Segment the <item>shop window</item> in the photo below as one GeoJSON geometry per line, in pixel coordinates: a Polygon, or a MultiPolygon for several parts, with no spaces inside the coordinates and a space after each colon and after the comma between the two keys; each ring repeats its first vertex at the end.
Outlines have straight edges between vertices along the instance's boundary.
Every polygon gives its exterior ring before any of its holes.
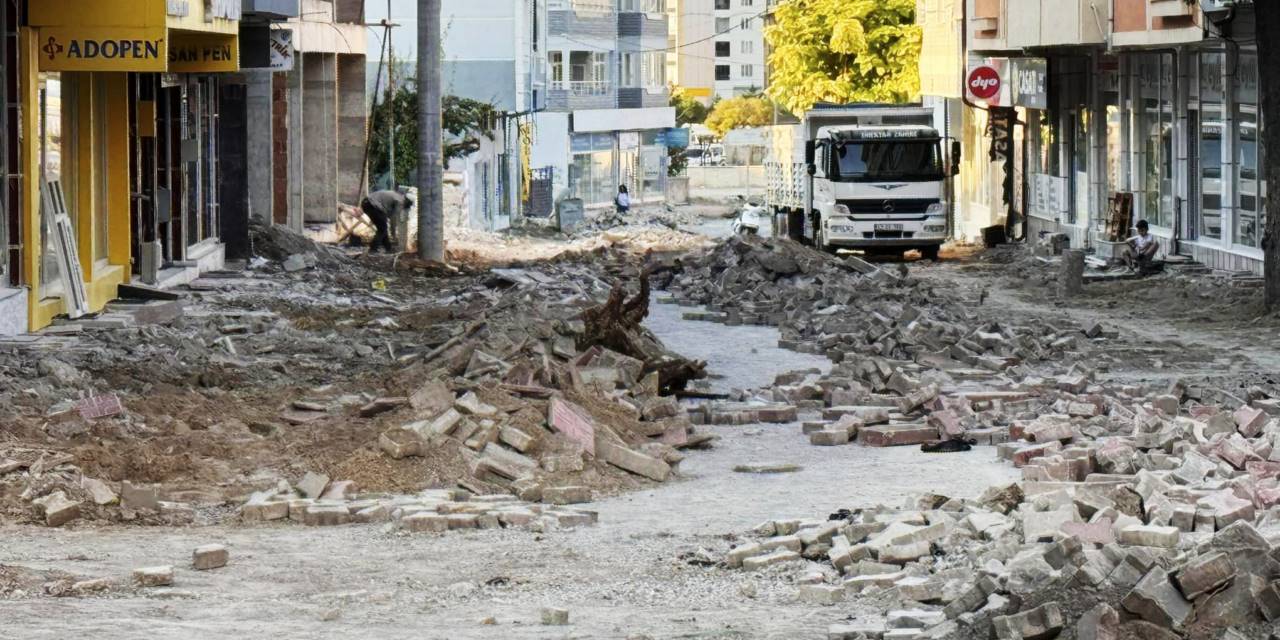
{"type": "Polygon", "coordinates": [[[1261,143],[1259,109],[1258,78],[1258,58],[1256,50],[1242,50],[1239,55],[1232,87],[1235,97],[1235,146],[1237,158],[1237,202],[1235,243],[1254,248],[1260,248],[1266,212],[1265,205],[1266,190],[1264,149],[1261,143]]]}
{"type": "Polygon", "coordinates": [[[1225,54],[1221,52],[1204,52],[1199,55],[1198,75],[1199,101],[1196,157],[1197,156],[1199,222],[1198,235],[1203,238],[1220,239],[1222,232],[1222,207],[1223,165],[1222,161],[1224,120],[1223,101],[1224,97],[1223,80],[1225,54]]]}
{"type": "Polygon", "coordinates": [[[1137,200],[1139,207],[1139,217],[1147,220],[1153,225],[1167,228],[1173,226],[1173,109],[1174,89],[1172,56],[1167,54],[1146,54],[1135,57],[1138,106],[1135,115],[1136,120],[1135,135],[1140,141],[1139,160],[1134,166],[1140,167],[1134,186],[1142,195],[1137,200]]]}
{"type": "MultiPolygon", "coordinates": [[[[40,149],[39,154],[41,188],[50,180],[60,180],[67,212],[75,229],[78,219],[78,163],[79,135],[77,119],[79,74],[41,73],[39,77],[39,107],[38,120],[40,149]]],[[[56,227],[51,212],[45,211],[42,204],[40,221],[41,251],[39,281],[44,297],[56,297],[61,291],[61,271],[57,258],[56,227]]]]}

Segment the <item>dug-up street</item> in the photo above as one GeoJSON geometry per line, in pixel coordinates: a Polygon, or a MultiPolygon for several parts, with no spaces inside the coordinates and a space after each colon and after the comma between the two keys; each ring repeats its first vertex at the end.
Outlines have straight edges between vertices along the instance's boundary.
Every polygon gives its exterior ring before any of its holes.
{"type": "Polygon", "coordinates": [[[1070,297],[1059,286],[1060,257],[1044,246],[953,247],[938,261],[869,262],[766,237],[724,237],[725,221],[702,209],[636,213],[631,220],[600,220],[572,235],[454,236],[448,268],[314,243],[280,228],[254,228],[256,261],[200,278],[164,299],[122,301],[101,314],[0,343],[0,638],[580,638],[1079,639],[1275,638],[1280,624],[1280,319],[1262,314],[1259,283],[1186,266],[1140,280],[1095,279],[1070,297]]]}

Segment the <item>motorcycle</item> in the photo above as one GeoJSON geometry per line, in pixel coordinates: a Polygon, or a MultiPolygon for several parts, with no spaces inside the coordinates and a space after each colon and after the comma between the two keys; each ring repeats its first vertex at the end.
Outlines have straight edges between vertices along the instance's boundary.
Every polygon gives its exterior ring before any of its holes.
{"type": "Polygon", "coordinates": [[[772,216],[763,203],[755,202],[743,196],[739,196],[740,203],[737,210],[732,227],[734,235],[754,235],[764,237],[772,237],[773,223],[772,216]]]}

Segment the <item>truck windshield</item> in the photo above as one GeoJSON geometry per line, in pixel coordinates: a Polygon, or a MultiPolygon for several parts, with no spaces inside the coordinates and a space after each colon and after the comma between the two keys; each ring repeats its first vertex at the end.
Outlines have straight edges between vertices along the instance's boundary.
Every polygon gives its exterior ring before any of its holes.
{"type": "Polygon", "coordinates": [[[837,145],[835,168],[837,180],[868,182],[890,180],[908,180],[923,181],[942,180],[943,172],[937,140],[920,141],[851,142],[837,145]]]}

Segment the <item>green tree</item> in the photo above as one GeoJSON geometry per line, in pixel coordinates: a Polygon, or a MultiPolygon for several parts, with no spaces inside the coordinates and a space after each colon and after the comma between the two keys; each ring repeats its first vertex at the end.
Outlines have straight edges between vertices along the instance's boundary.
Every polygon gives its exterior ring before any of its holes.
{"type": "Polygon", "coordinates": [[[775,22],[764,30],[770,49],[769,59],[770,81],[766,94],[793,113],[802,114],[818,102],[850,103],[855,102],[905,102],[915,99],[919,92],[918,62],[922,36],[921,28],[915,24],[915,0],[791,0],[780,4],[774,12],[775,22]]]}
{"type": "MultiPolygon", "coordinates": [[[[371,116],[369,159],[371,182],[387,175],[389,167],[390,114],[394,114],[395,127],[396,185],[411,185],[417,166],[417,98],[416,83],[406,83],[398,87],[393,96],[388,88],[381,99],[373,108],[371,116]]],[[[490,104],[455,96],[444,96],[443,101],[443,129],[447,133],[444,148],[446,160],[463,157],[477,150],[482,137],[493,139],[496,111],[490,104]]]]}
{"type": "Polygon", "coordinates": [[[763,126],[771,124],[773,120],[773,105],[769,100],[759,97],[740,96],[719,101],[715,104],[706,120],[706,125],[718,136],[722,136],[729,131],[737,128],[763,126]]]}

